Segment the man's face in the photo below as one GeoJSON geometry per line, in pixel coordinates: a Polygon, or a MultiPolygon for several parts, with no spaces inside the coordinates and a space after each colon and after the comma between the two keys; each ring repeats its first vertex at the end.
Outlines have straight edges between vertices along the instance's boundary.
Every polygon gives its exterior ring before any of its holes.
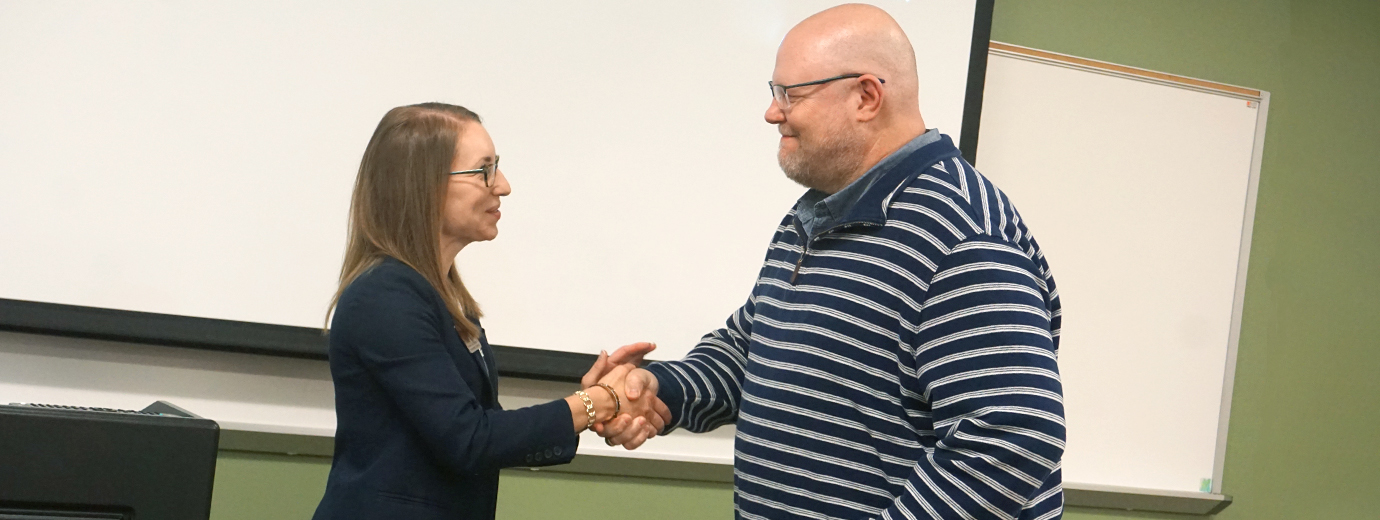
{"type": "MultiPolygon", "coordinates": [[[[766,122],[777,125],[781,136],[778,153],[779,164],[788,178],[804,186],[832,193],[843,187],[841,183],[850,178],[861,163],[865,150],[865,139],[851,121],[848,105],[856,79],[844,79],[823,84],[799,87],[788,90],[789,106],[784,108],[773,98],[765,116],[766,122]]],[[[784,45],[779,52],[772,80],[775,84],[788,85],[822,79],[835,75],[821,67],[811,67],[784,45]]]]}

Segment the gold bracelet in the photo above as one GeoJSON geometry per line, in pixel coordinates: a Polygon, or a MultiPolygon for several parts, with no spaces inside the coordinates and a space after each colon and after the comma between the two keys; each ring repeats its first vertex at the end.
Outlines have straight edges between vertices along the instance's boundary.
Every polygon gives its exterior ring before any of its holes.
{"type": "Polygon", "coordinates": [[[596,383],[596,385],[603,388],[609,392],[615,402],[615,409],[613,414],[610,418],[610,420],[617,418],[621,412],[621,401],[617,393],[611,386],[605,383],[596,383]]]}
{"type": "Polygon", "coordinates": [[[587,393],[582,390],[578,390],[573,393],[580,398],[584,405],[588,417],[586,427],[586,429],[590,429],[595,423],[596,414],[594,405],[592,400],[587,393]]]}

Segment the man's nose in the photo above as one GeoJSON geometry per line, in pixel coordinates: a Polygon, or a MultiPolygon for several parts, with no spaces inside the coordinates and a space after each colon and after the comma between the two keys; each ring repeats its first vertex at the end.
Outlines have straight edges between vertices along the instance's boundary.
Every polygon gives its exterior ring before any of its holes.
{"type": "Polygon", "coordinates": [[[770,124],[780,124],[785,122],[785,114],[783,109],[779,105],[774,97],[770,102],[764,116],[765,121],[770,124]]]}

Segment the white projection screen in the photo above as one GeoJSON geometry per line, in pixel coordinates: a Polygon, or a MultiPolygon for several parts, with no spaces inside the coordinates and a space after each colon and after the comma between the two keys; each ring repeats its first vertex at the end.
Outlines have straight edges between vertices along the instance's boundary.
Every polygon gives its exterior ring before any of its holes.
{"type": "MultiPolygon", "coordinates": [[[[0,3],[0,242],[0,298],[298,327],[322,327],[342,259],[350,192],[360,156],[377,121],[393,106],[429,101],[457,103],[482,114],[515,191],[504,200],[498,240],[470,245],[458,256],[462,274],[486,312],[485,327],[494,344],[589,354],[641,339],[659,343],[657,358],[677,358],[745,301],[776,223],[803,190],[783,177],[775,161],[776,129],[763,120],[776,47],[787,30],[802,18],[839,2],[764,0],[537,2],[290,2],[243,0],[232,2],[125,1],[11,1],[0,3]]],[[[959,140],[974,32],[976,0],[874,1],[898,19],[917,48],[926,122],[959,140]]]]}

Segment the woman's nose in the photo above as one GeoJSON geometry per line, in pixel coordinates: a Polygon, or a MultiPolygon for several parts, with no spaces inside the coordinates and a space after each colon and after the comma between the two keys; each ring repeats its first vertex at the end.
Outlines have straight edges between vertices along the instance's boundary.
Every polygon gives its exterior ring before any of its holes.
{"type": "Polygon", "coordinates": [[[493,194],[500,196],[508,196],[511,192],[511,186],[501,169],[496,171],[497,176],[496,181],[493,187],[493,194]]]}

